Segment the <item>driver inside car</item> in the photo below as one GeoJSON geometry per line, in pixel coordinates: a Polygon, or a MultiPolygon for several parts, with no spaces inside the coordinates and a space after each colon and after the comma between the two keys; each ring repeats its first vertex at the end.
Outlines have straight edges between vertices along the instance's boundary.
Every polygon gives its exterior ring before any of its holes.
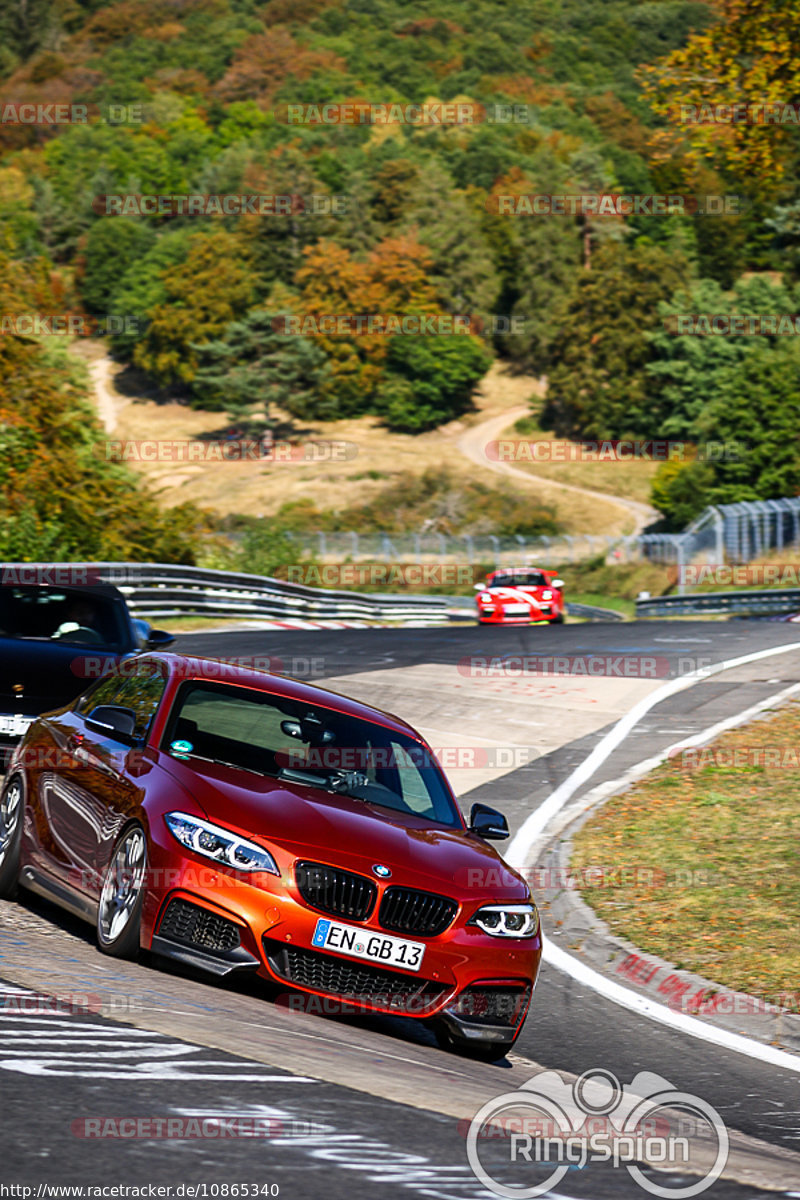
{"type": "Polygon", "coordinates": [[[95,607],[91,602],[83,597],[72,602],[65,614],[65,619],[52,634],[52,638],[61,638],[72,641],[101,641],[101,636],[95,627],[96,615],[95,607]]]}

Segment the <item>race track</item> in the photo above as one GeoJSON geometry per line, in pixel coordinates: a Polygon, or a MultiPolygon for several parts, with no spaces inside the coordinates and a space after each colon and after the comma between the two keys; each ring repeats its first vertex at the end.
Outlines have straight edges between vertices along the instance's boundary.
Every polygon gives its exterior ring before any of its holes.
{"type": "MultiPolygon", "coordinates": [[[[703,1194],[723,1198],[800,1194],[800,1066],[771,1066],[627,1011],[545,962],[526,1026],[509,1059],[490,1066],[441,1051],[429,1033],[408,1019],[327,1016],[302,1011],[255,979],[217,985],[151,962],[114,962],[95,951],[91,929],[25,892],[21,904],[1,902],[2,942],[0,977],[9,987],[87,1000],[90,1013],[44,1012],[16,991],[7,993],[0,1030],[0,1080],[7,1149],[0,1181],[62,1184],[148,1182],[179,1184],[276,1184],[282,1197],[489,1196],[466,1164],[465,1125],[486,1100],[521,1086],[537,1069],[552,1068],[573,1077],[601,1067],[627,1083],[640,1071],[657,1072],[679,1090],[697,1095],[718,1109],[731,1134],[731,1151],[727,1171],[703,1194]],[[262,1137],[85,1137],[81,1121],[129,1118],[257,1119],[262,1137]]],[[[394,711],[421,729],[435,747],[453,750],[453,782],[465,809],[478,798],[504,810],[513,833],[588,755],[618,719],[676,675],[800,641],[796,627],[779,623],[679,621],[509,629],[447,628],[236,632],[183,636],[176,650],[225,658],[274,655],[289,673],[394,711]],[[519,655],[554,654],[563,663],[603,654],[609,674],[514,675],[519,655]],[[487,654],[510,664],[507,676],[485,671],[487,654]],[[613,664],[637,659],[644,665],[638,677],[613,664]]],[[[762,658],[709,677],[655,705],[581,787],[578,795],[675,743],[772,696],[800,680],[800,648],[762,658]]],[[[622,1169],[594,1164],[568,1174],[550,1194],[608,1200],[646,1195],[622,1169]]]]}

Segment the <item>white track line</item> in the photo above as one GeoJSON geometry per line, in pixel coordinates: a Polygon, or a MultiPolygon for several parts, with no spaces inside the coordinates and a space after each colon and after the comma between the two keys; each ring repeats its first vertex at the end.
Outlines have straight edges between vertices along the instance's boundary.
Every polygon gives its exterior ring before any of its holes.
{"type": "MultiPolygon", "coordinates": [[[[594,750],[523,824],[509,847],[507,861],[519,870],[525,868],[532,846],[545,835],[548,825],[560,813],[577,790],[611,754],[646,712],[666,698],[711,676],[747,663],[800,649],[800,643],[792,643],[721,662],[672,681],[641,701],[609,731],[594,750]]],[[[708,1024],[688,1015],[677,1012],[605,977],[549,941],[544,942],[544,958],[555,967],[614,1003],[684,1033],[773,1065],[800,1072],[800,1056],[708,1024]]],[[[608,794],[656,766],[677,749],[700,744],[741,723],[800,689],[797,683],[734,716],[716,723],[700,733],[631,768],[621,779],[592,790],[608,794]]]]}

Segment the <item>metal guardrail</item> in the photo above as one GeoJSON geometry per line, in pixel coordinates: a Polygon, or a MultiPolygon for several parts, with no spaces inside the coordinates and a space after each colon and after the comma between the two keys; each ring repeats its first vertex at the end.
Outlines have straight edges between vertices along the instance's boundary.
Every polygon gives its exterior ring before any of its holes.
{"type": "MultiPolygon", "coordinates": [[[[125,597],[134,617],[148,619],[188,616],[255,619],[285,618],[342,620],[405,621],[445,624],[452,618],[475,615],[474,597],[437,595],[392,595],[315,588],[268,577],[232,572],[154,563],[5,563],[1,566],[6,580],[11,576],[20,582],[91,583],[100,581],[115,585],[125,597]]],[[[591,620],[624,620],[621,613],[595,606],[567,603],[568,614],[591,620]]]]}
{"type": "MultiPolygon", "coordinates": [[[[258,618],[286,618],[348,620],[447,622],[448,600],[441,596],[400,596],[319,589],[257,575],[154,563],[96,563],[55,564],[77,582],[107,582],[117,587],[125,597],[134,616],[147,619],[187,616],[258,618]]],[[[36,578],[37,569],[46,579],[54,573],[54,564],[7,563],[2,565],[6,576],[15,568],[22,578],[36,578]]]]}
{"type": "Polygon", "coordinates": [[[590,621],[625,621],[625,615],[616,610],[607,609],[602,607],[570,602],[566,602],[567,614],[590,621]]]}
{"type": "Polygon", "coordinates": [[[659,597],[635,602],[637,618],[690,615],[719,614],[750,615],[755,616],[789,614],[800,611],[800,589],[768,589],[731,592],[703,593],[659,597]]]}

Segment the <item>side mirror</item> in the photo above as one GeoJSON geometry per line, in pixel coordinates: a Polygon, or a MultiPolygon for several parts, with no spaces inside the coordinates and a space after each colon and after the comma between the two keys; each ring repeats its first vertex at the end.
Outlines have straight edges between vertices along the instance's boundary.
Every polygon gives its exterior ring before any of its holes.
{"type": "Polygon", "coordinates": [[[100,705],[93,709],[86,719],[88,727],[100,733],[121,737],[124,740],[134,740],[134,733],[136,721],[136,715],[133,710],[122,706],[106,705],[100,705]]]}
{"type": "Polygon", "coordinates": [[[481,803],[474,803],[471,809],[469,831],[487,840],[501,840],[509,837],[509,831],[506,817],[498,811],[481,803]]]}
{"type": "Polygon", "coordinates": [[[557,578],[551,581],[550,586],[554,588],[563,588],[565,585],[563,580],[557,578]]]}
{"type": "Polygon", "coordinates": [[[174,642],[175,636],[167,631],[155,629],[149,629],[146,638],[145,645],[145,649],[153,650],[162,649],[174,642]]]}

